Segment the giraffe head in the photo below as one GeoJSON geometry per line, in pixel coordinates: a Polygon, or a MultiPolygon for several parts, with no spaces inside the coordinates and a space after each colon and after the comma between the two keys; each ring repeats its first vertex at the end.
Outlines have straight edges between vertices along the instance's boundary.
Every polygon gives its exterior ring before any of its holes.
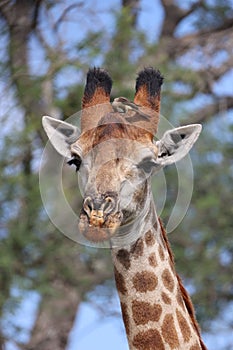
{"type": "Polygon", "coordinates": [[[140,72],[136,81],[136,90],[133,104],[123,97],[117,98],[111,105],[110,96],[112,81],[106,71],[94,68],[89,70],[82,103],[81,132],[73,125],[47,116],[43,117],[43,126],[56,150],[64,156],[70,158],[69,165],[74,164],[80,176],[80,185],[84,194],[83,204],[80,215],[79,230],[90,242],[102,242],[119,237],[128,238],[130,242],[138,237],[130,237],[129,232],[137,232],[137,226],[148,213],[151,202],[150,180],[151,176],[166,165],[176,162],[187,154],[200,134],[201,126],[197,124],[182,127],[167,131],[160,141],[154,141],[159,119],[160,105],[160,92],[163,79],[160,72],[151,68],[147,68],[140,72]]]}

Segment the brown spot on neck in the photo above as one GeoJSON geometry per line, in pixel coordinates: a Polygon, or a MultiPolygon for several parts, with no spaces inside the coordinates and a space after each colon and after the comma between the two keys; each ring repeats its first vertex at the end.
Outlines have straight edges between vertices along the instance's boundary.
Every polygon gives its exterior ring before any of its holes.
{"type": "Polygon", "coordinates": [[[132,246],[130,252],[132,256],[136,259],[143,255],[143,251],[144,247],[143,241],[140,237],[132,246]]]}
{"type": "Polygon", "coordinates": [[[168,269],[165,269],[162,274],[162,279],[165,287],[171,292],[173,292],[175,284],[174,282],[174,278],[171,273],[168,269]]]}
{"type": "Polygon", "coordinates": [[[140,332],[134,337],[133,342],[133,347],[134,345],[137,350],[165,350],[165,349],[162,338],[157,329],[150,329],[149,330],[140,332]]]}
{"type": "Polygon", "coordinates": [[[153,226],[155,230],[156,232],[158,228],[158,226],[157,221],[156,220],[153,226]]]}
{"type": "Polygon", "coordinates": [[[161,296],[163,301],[164,301],[165,304],[171,304],[171,298],[164,292],[162,292],[161,296]]]}
{"type": "Polygon", "coordinates": [[[185,306],[183,298],[179,287],[178,288],[176,298],[179,305],[184,309],[185,309],[185,306]]]}
{"type": "Polygon", "coordinates": [[[158,283],[158,279],[156,275],[152,272],[148,271],[143,271],[135,274],[135,275],[133,278],[133,283],[134,287],[138,292],[145,293],[148,291],[153,291],[156,287],[158,283]]]}
{"type": "Polygon", "coordinates": [[[175,349],[178,348],[179,344],[179,342],[177,334],[175,327],[174,320],[172,314],[169,314],[165,316],[162,327],[162,334],[164,339],[166,343],[168,343],[171,349],[175,349]]]}
{"type": "Polygon", "coordinates": [[[156,267],[157,265],[157,261],[155,253],[151,253],[148,259],[149,263],[152,267],[156,267]]]}
{"type": "Polygon", "coordinates": [[[180,311],[177,308],[176,312],[177,318],[179,324],[180,330],[183,336],[185,342],[188,342],[190,339],[191,335],[191,331],[189,326],[186,320],[180,311]]]}
{"type": "Polygon", "coordinates": [[[134,300],[132,304],[132,308],[133,318],[136,325],[144,325],[150,321],[153,321],[158,322],[162,313],[162,309],[161,305],[157,304],[151,304],[148,302],[146,302],[134,300]]]}
{"type": "Polygon", "coordinates": [[[117,254],[116,257],[121,264],[128,270],[130,267],[130,253],[125,249],[120,249],[117,254]]]}
{"type": "Polygon", "coordinates": [[[161,246],[160,244],[159,247],[159,254],[161,261],[164,261],[165,257],[165,255],[162,247],[161,246]]]}
{"type": "Polygon", "coordinates": [[[145,241],[147,246],[153,246],[155,243],[155,237],[151,230],[149,230],[145,235],[145,241]]]}

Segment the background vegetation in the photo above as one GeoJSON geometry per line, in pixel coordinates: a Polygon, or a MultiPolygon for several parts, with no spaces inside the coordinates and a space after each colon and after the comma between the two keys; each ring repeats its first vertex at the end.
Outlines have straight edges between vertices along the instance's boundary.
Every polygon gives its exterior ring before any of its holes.
{"type": "MultiPolygon", "coordinates": [[[[226,330],[232,333],[233,318],[229,311],[233,300],[233,241],[231,233],[233,222],[232,184],[233,170],[232,157],[233,109],[232,79],[233,13],[231,0],[213,0],[187,1],[163,0],[155,2],[132,0],[101,2],[86,1],[20,0],[11,1],[3,0],[0,4],[0,105],[1,109],[0,212],[0,315],[1,321],[0,348],[4,349],[9,339],[21,349],[34,350],[65,349],[70,331],[81,302],[87,298],[97,299],[98,286],[105,286],[105,293],[110,297],[114,288],[109,252],[82,247],[62,236],[49,222],[41,202],[38,183],[39,162],[44,145],[47,140],[41,126],[41,116],[45,114],[64,119],[79,110],[87,69],[94,65],[105,67],[114,79],[113,96],[124,96],[132,98],[136,73],[145,66],[158,67],[165,77],[163,90],[162,113],[175,125],[199,122],[203,124],[203,133],[192,154],[195,177],[195,188],[191,205],[185,219],[170,237],[177,264],[177,268],[191,292],[197,311],[197,316],[204,330],[218,334],[221,338],[226,330]],[[27,297],[29,292],[36,292],[41,297],[30,337],[26,343],[20,341],[21,328],[14,325],[14,315],[22,300],[27,297]]],[[[169,204],[175,194],[171,184],[166,207],[161,215],[165,223],[169,215],[169,204]]],[[[167,182],[172,184],[175,168],[166,171],[167,182]]],[[[227,339],[222,349],[233,349],[227,339]]]]}

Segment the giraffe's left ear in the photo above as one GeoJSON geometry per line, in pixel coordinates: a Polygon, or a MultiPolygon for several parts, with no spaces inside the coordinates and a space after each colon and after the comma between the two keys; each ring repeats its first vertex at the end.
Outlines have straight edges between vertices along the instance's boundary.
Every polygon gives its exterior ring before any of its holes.
{"type": "Polygon", "coordinates": [[[190,150],[198,138],[203,126],[199,124],[194,124],[185,126],[166,131],[161,140],[157,141],[156,144],[159,150],[157,159],[156,163],[162,167],[173,163],[178,161],[184,157],[190,150]]]}
{"type": "Polygon", "coordinates": [[[80,134],[79,129],[75,126],[66,122],[47,116],[43,116],[42,120],[42,124],[46,133],[51,143],[58,153],[65,157],[70,157],[70,145],[75,142],[78,138],[80,134]]]}

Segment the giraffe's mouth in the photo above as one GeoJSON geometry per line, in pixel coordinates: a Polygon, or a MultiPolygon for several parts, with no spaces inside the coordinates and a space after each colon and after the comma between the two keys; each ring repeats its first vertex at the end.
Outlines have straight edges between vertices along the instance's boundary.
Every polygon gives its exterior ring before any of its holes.
{"type": "Polygon", "coordinates": [[[122,212],[117,212],[113,214],[109,214],[105,217],[103,212],[99,211],[93,211],[89,217],[85,212],[82,212],[80,216],[79,227],[80,232],[87,240],[91,242],[98,243],[109,240],[114,236],[115,236],[122,222],[122,212]]]}

